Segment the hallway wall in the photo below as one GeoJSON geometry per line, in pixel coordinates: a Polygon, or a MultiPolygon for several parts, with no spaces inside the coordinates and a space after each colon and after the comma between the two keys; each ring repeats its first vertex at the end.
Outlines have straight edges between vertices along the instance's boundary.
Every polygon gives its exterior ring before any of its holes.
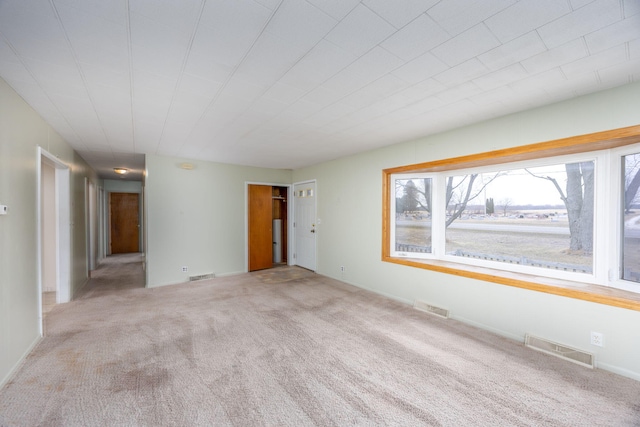
{"type": "Polygon", "coordinates": [[[41,147],[71,167],[71,177],[70,181],[72,230],[71,243],[71,288],[73,296],[87,281],[86,260],[86,235],[84,197],[84,182],[85,176],[97,183],[97,175],[77,153],[37,114],[20,97],[5,81],[0,79],[0,204],[8,205],[8,214],[0,217],[0,386],[6,381],[15,367],[39,339],[37,272],[36,256],[37,234],[36,202],[37,182],[37,146],[41,147]]]}

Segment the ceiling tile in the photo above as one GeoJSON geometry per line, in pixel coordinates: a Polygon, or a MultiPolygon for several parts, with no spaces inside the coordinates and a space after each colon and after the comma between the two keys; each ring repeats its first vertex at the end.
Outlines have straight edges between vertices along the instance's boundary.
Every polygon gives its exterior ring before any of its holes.
{"type": "Polygon", "coordinates": [[[591,53],[597,53],[623,43],[627,41],[640,38],[640,14],[638,14],[615,23],[586,35],[584,38],[591,53]]]}
{"type": "Polygon", "coordinates": [[[623,7],[624,11],[624,17],[630,17],[636,14],[640,14],[640,3],[636,0],[622,0],[623,7]]]}
{"type": "Polygon", "coordinates": [[[469,100],[481,106],[497,103],[502,103],[503,100],[508,99],[513,96],[514,92],[512,88],[508,86],[499,86],[494,89],[484,91],[476,95],[470,96],[469,100]]]}
{"type": "Polygon", "coordinates": [[[306,0],[330,16],[338,20],[340,20],[350,13],[357,4],[360,3],[360,0],[306,0]]]}
{"type": "Polygon", "coordinates": [[[555,68],[548,71],[543,72],[526,78],[510,84],[509,86],[517,93],[526,93],[527,97],[531,97],[535,94],[534,100],[540,98],[544,99],[546,95],[539,89],[544,89],[550,86],[554,86],[560,83],[564,85],[568,81],[565,75],[559,68],[555,68]]]}
{"type": "Polygon", "coordinates": [[[128,0],[129,10],[131,14],[143,16],[166,27],[170,27],[187,34],[192,32],[194,25],[202,7],[204,0],[180,0],[179,2],[171,1],[145,0],[128,0]]]}
{"type": "Polygon", "coordinates": [[[235,72],[236,75],[248,81],[252,81],[256,84],[270,86],[280,79],[298,60],[304,56],[304,52],[289,44],[284,40],[265,32],[261,36],[235,72]]]}
{"type": "Polygon", "coordinates": [[[569,76],[591,71],[596,71],[600,69],[604,69],[616,64],[622,63],[628,60],[626,45],[620,45],[594,55],[582,58],[566,64],[562,66],[562,71],[569,76]]]}
{"type": "Polygon", "coordinates": [[[439,1],[437,0],[396,0],[391,2],[386,0],[363,0],[363,3],[397,28],[401,28],[423,13],[439,1]]]}
{"type": "Polygon", "coordinates": [[[127,0],[111,0],[107,1],[101,0],[54,0],[55,4],[60,6],[64,5],[78,10],[96,15],[115,23],[121,24],[126,22],[128,10],[127,7],[127,0]]]}
{"type": "Polygon", "coordinates": [[[567,64],[588,56],[588,52],[585,44],[582,39],[578,39],[544,52],[522,61],[522,64],[529,73],[534,74],[554,68],[562,65],[567,64]]]}
{"type": "Polygon", "coordinates": [[[447,64],[451,66],[457,65],[467,60],[484,53],[498,46],[499,42],[484,24],[479,24],[442,44],[435,48],[431,51],[435,56],[447,64]]]}
{"type": "Polygon", "coordinates": [[[342,103],[359,108],[363,108],[373,103],[384,99],[394,93],[396,93],[408,87],[408,85],[405,81],[390,74],[387,74],[374,81],[348,96],[342,99],[342,103]]]}
{"type": "Polygon", "coordinates": [[[484,22],[501,42],[507,42],[542,26],[571,12],[570,6],[567,1],[547,0],[529,0],[518,2],[504,10],[488,18],[484,22]]]}
{"type": "Polygon", "coordinates": [[[355,60],[356,56],[346,51],[327,41],[322,41],[317,45],[293,66],[280,80],[280,82],[289,85],[308,90],[316,87],[344,68],[355,60]]]}
{"type": "Polygon", "coordinates": [[[548,49],[541,40],[536,31],[532,31],[509,42],[503,44],[489,51],[478,56],[478,58],[485,66],[491,70],[496,70],[519,62],[540,53],[544,52],[548,49]]]}
{"type": "MultiPolygon", "coordinates": [[[[207,2],[197,31],[193,41],[191,57],[195,54],[209,58],[211,62],[225,65],[232,68],[236,66],[249,50],[263,30],[271,16],[272,12],[250,0],[226,0],[215,2],[207,2]]],[[[207,77],[207,70],[200,71],[191,69],[191,73],[207,77]]]]}
{"type": "Polygon", "coordinates": [[[433,79],[448,87],[456,86],[463,83],[477,78],[484,75],[488,72],[487,68],[477,59],[474,58],[434,76],[433,79]]]}
{"type": "Polygon", "coordinates": [[[490,73],[473,80],[474,83],[483,90],[491,90],[525,78],[529,75],[525,69],[523,68],[521,64],[514,64],[510,66],[490,73]]]}
{"type": "Polygon", "coordinates": [[[397,56],[405,60],[411,60],[421,55],[449,39],[450,35],[428,16],[423,14],[403,28],[385,40],[381,46],[397,56]]]}
{"type": "Polygon", "coordinates": [[[597,0],[569,14],[563,16],[541,27],[537,30],[544,43],[550,48],[556,47],[600,29],[620,20],[622,13],[619,0],[597,0]]]}
{"type": "Polygon", "coordinates": [[[360,4],[355,8],[324,38],[340,47],[358,56],[363,54],[395,32],[395,28],[362,4],[360,4]]]}
{"type": "Polygon", "coordinates": [[[305,52],[309,50],[314,46],[336,25],[338,21],[305,1],[293,0],[284,0],[264,30],[283,40],[286,40],[288,45],[295,49],[305,52]]]}
{"type": "Polygon", "coordinates": [[[161,69],[161,74],[172,77],[177,77],[183,62],[190,38],[189,34],[151,20],[141,15],[131,14],[131,46],[134,68],[157,73],[161,69]]]}
{"type": "Polygon", "coordinates": [[[503,10],[516,2],[516,0],[495,0],[491,1],[481,0],[449,0],[445,1],[440,1],[428,10],[427,14],[433,18],[444,29],[451,35],[457,35],[473,27],[484,20],[503,10]]]}
{"type": "Polygon", "coordinates": [[[304,95],[305,91],[294,86],[278,82],[277,82],[267,90],[264,94],[263,98],[266,99],[276,101],[283,103],[287,105],[292,103],[299,99],[304,95]]]}
{"type": "Polygon", "coordinates": [[[428,52],[417,58],[396,69],[392,73],[393,75],[398,77],[409,83],[417,83],[427,79],[432,76],[447,70],[450,67],[432,54],[433,53],[428,52]]]}
{"type": "Polygon", "coordinates": [[[445,102],[445,104],[449,104],[463,100],[471,97],[483,91],[473,82],[465,82],[465,83],[452,87],[446,89],[434,95],[439,99],[445,102]]]}

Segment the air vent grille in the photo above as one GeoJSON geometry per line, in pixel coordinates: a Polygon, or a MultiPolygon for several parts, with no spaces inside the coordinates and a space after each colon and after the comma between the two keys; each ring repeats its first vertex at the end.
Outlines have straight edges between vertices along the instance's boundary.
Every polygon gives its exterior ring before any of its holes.
{"type": "Polygon", "coordinates": [[[213,273],[208,273],[210,274],[206,274],[191,276],[189,277],[189,281],[195,281],[211,279],[215,278],[215,274],[213,273]]]}
{"type": "Polygon", "coordinates": [[[449,318],[449,310],[429,304],[423,301],[415,300],[414,304],[414,308],[418,310],[426,312],[437,316],[443,318],[449,318]]]}
{"type": "Polygon", "coordinates": [[[595,364],[594,355],[581,350],[576,349],[541,338],[527,334],[525,337],[525,346],[541,352],[555,356],[589,368],[594,368],[595,364]]]}

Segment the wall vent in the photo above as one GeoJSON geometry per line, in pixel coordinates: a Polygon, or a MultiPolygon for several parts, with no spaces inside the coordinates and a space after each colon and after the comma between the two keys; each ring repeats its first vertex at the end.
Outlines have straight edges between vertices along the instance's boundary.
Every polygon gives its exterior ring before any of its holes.
{"type": "Polygon", "coordinates": [[[206,274],[191,276],[189,277],[189,281],[195,281],[211,279],[215,278],[215,274],[213,273],[208,273],[210,274],[206,274]]]}
{"type": "Polygon", "coordinates": [[[437,316],[443,318],[449,318],[449,310],[429,304],[423,301],[415,300],[414,303],[414,308],[418,310],[426,312],[437,316]]]}
{"type": "Polygon", "coordinates": [[[584,351],[576,349],[544,339],[527,334],[525,337],[525,346],[538,351],[558,357],[589,368],[594,368],[595,364],[594,355],[584,351]]]}

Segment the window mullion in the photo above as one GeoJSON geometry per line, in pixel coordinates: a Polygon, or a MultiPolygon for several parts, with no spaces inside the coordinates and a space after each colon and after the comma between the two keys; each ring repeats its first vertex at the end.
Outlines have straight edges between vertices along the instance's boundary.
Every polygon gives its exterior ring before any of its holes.
{"type": "Polygon", "coordinates": [[[445,253],[445,242],[446,198],[445,179],[444,174],[437,174],[433,177],[434,183],[433,199],[432,204],[432,248],[433,254],[436,259],[442,259],[445,253]]]}

